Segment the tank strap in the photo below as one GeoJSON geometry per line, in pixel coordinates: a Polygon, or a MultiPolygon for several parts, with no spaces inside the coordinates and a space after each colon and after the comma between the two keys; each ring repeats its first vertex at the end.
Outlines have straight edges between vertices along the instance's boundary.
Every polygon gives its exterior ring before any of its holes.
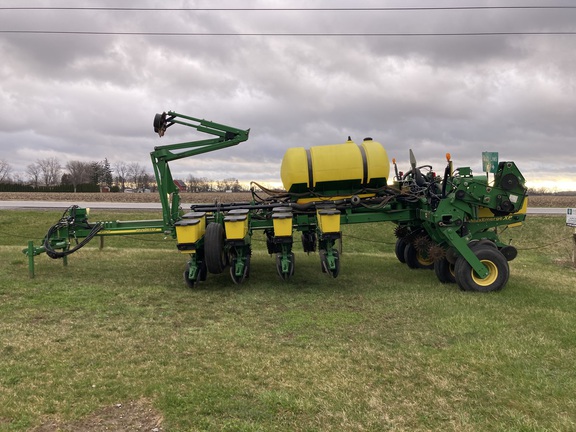
{"type": "Polygon", "coordinates": [[[306,149],[307,162],[308,168],[308,186],[311,190],[314,186],[313,169],[311,153],[310,149],[306,149]]]}
{"type": "Polygon", "coordinates": [[[360,145],[358,147],[360,151],[362,157],[363,169],[363,174],[362,185],[364,188],[367,184],[368,180],[368,170],[367,157],[366,152],[364,147],[360,145]]]}

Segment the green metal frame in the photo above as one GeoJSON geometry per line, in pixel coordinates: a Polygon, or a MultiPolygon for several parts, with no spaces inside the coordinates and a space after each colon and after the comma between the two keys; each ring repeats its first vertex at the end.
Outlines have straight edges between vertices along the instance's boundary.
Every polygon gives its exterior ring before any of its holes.
{"type": "Polygon", "coordinates": [[[169,166],[169,162],[202,154],[234,146],[248,139],[250,130],[244,130],[170,111],[160,116],[159,124],[155,124],[155,129],[162,136],[166,129],[174,124],[178,124],[194,128],[198,131],[216,136],[216,138],[158,146],[150,154],[162,206],[164,224],[166,228],[170,227],[180,218],[180,205],[179,188],[175,185],[169,166]]]}
{"type": "Polygon", "coordinates": [[[500,162],[492,182],[486,176],[474,176],[469,166],[455,170],[449,157],[443,178],[431,173],[423,174],[410,150],[410,170],[405,174],[399,173],[394,160],[396,176],[393,186],[382,185],[358,190],[357,183],[351,183],[351,189],[334,191],[300,190],[298,194],[287,193],[264,202],[253,197],[250,203],[212,204],[193,205],[191,210],[203,215],[205,224],[220,224],[219,232],[225,232],[226,214],[245,211],[248,229],[244,238],[220,238],[208,240],[201,234],[191,244],[177,237],[183,215],[178,188],[174,183],[169,164],[173,161],[233,146],[247,140],[249,131],[169,111],[155,116],[153,129],[161,136],[175,123],[215,136],[209,139],[158,146],[150,154],[162,206],[162,220],[89,223],[85,209],[73,206],[49,233],[41,246],[35,248],[31,242],[23,252],[29,257],[29,275],[34,276],[34,256],[45,252],[52,256],[66,259],[67,251],[73,251],[78,240],[111,235],[160,233],[176,238],[179,251],[189,254],[184,280],[190,287],[206,278],[207,261],[223,253],[226,262],[209,266],[213,272],[220,272],[227,265],[234,283],[241,283],[249,273],[251,253],[251,238],[254,232],[262,231],[266,234],[269,253],[276,254],[277,273],[285,280],[294,274],[293,236],[275,236],[273,218],[274,210],[288,209],[292,216],[292,230],[305,236],[304,252],[313,252],[318,250],[324,271],[334,278],[339,275],[341,262],[338,248],[341,232],[322,232],[318,211],[329,208],[333,215],[339,215],[340,225],[350,224],[390,222],[397,225],[399,236],[409,242],[418,237],[455,259],[463,258],[477,278],[487,278],[491,270],[473,248],[474,241],[487,240],[497,251],[510,247],[499,240],[498,229],[520,223],[525,219],[526,182],[514,162],[500,162]]]}
{"type": "MultiPolygon", "coordinates": [[[[202,133],[214,135],[215,138],[158,146],[150,154],[162,207],[162,220],[107,221],[88,223],[87,210],[73,205],[65,214],[60,221],[62,225],[52,237],[44,240],[42,246],[35,246],[31,242],[22,252],[28,256],[30,277],[34,277],[34,257],[43,253],[48,252],[46,246],[64,253],[70,249],[76,239],[87,238],[92,232],[97,231],[94,235],[100,237],[118,235],[156,234],[161,233],[174,237],[175,233],[174,225],[180,218],[181,214],[179,190],[175,184],[170,169],[169,162],[233,146],[247,140],[249,135],[249,130],[244,130],[170,111],[166,113],[157,114],[154,120],[154,129],[161,137],[168,127],[177,124],[191,127],[202,133]]],[[[65,254],[63,263],[67,263],[65,254]]]]}

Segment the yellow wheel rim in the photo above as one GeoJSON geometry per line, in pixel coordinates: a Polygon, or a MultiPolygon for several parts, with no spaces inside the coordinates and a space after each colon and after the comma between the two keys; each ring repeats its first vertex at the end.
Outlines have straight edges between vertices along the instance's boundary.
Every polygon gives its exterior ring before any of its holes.
{"type": "Polygon", "coordinates": [[[423,266],[427,266],[432,265],[434,264],[434,260],[423,256],[419,251],[416,258],[419,264],[423,266]]]}
{"type": "Polygon", "coordinates": [[[493,284],[497,280],[499,272],[497,267],[495,263],[491,261],[487,260],[481,260],[482,263],[487,267],[489,274],[483,279],[479,277],[473,270],[471,271],[472,279],[478,286],[487,287],[493,284]]]}

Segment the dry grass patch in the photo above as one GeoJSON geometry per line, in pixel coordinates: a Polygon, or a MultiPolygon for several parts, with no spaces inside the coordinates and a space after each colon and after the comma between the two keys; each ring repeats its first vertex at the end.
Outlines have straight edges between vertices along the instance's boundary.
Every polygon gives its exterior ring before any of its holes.
{"type": "Polygon", "coordinates": [[[32,429],[31,432],[53,432],[57,431],[66,432],[82,432],[105,431],[125,432],[132,431],[160,432],[164,430],[162,426],[163,420],[163,416],[152,405],[149,401],[142,399],[140,400],[117,403],[111,406],[104,407],[78,420],[73,421],[53,420],[49,420],[39,426],[32,429]]]}

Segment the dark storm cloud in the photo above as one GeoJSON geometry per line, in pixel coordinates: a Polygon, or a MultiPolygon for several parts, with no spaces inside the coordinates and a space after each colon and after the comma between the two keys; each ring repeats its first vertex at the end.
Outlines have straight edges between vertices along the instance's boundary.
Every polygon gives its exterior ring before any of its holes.
{"type": "MultiPolygon", "coordinates": [[[[442,164],[445,152],[451,152],[457,163],[478,166],[482,150],[499,151],[502,158],[516,160],[519,166],[543,178],[549,166],[553,176],[573,178],[576,155],[566,150],[574,145],[576,106],[576,67],[575,36],[484,36],[336,37],[244,36],[48,35],[0,34],[0,53],[5,61],[0,68],[0,158],[9,160],[17,172],[44,155],[57,155],[62,160],[131,160],[149,166],[148,154],[154,146],[199,138],[193,131],[174,127],[161,140],[151,131],[154,113],[170,110],[251,130],[251,139],[237,147],[175,164],[183,175],[278,180],[280,159],[288,147],[344,142],[349,135],[358,142],[367,135],[384,143],[390,156],[406,164],[409,147],[414,149],[420,161],[442,164]]],[[[503,10],[449,11],[343,12],[280,11],[276,12],[120,11],[0,11],[1,29],[83,30],[117,32],[254,33],[423,33],[576,31],[576,10],[503,10]]],[[[237,2],[180,2],[165,7],[239,7],[237,2]]],[[[336,1],[330,7],[368,7],[383,3],[336,1]]],[[[422,1],[386,2],[386,6],[430,6],[422,1]]],[[[301,4],[291,2],[289,7],[327,7],[324,1],[301,4]]],[[[249,7],[286,7],[285,3],[254,2],[249,7]]],[[[133,2],[122,7],[149,7],[148,2],[133,2]]],[[[470,3],[466,5],[501,5],[501,2],[470,3]]],[[[117,6],[117,2],[98,2],[98,6],[117,6]]],[[[446,2],[435,2],[434,6],[451,5],[446,2]]]]}

